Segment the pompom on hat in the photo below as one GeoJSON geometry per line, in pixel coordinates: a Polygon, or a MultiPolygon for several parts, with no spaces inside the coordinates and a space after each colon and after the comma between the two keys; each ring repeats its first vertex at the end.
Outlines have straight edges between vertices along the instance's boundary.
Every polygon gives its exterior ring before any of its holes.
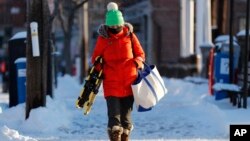
{"type": "Polygon", "coordinates": [[[109,4],[108,2],[107,9],[105,24],[108,26],[119,26],[124,24],[124,19],[122,14],[121,11],[118,10],[118,5],[116,3],[112,2],[110,2],[109,4]]]}

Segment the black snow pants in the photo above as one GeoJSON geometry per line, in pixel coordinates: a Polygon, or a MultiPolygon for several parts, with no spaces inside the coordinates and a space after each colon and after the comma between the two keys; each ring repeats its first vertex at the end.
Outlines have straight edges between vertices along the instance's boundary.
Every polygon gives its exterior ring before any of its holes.
{"type": "Polygon", "coordinates": [[[106,97],[107,106],[108,116],[108,128],[112,129],[113,126],[120,126],[124,128],[122,129],[126,129],[131,130],[132,126],[131,111],[132,113],[133,108],[133,104],[134,100],[133,96],[129,96],[127,97],[121,98],[110,96],[108,97],[106,97]]]}

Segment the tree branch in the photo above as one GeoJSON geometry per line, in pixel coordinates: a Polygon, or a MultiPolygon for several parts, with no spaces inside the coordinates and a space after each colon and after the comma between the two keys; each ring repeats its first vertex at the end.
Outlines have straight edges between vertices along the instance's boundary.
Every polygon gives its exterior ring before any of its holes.
{"type": "Polygon", "coordinates": [[[73,8],[72,7],[72,12],[70,12],[70,16],[74,16],[75,12],[76,11],[80,8],[81,8],[83,4],[87,2],[89,0],[85,0],[83,1],[78,4],[73,8]]]}
{"type": "Polygon", "coordinates": [[[49,21],[52,22],[57,15],[59,10],[59,0],[54,0],[55,2],[54,3],[55,7],[53,12],[52,15],[50,15],[49,21]]]}
{"type": "Polygon", "coordinates": [[[67,32],[64,19],[63,20],[62,7],[59,7],[58,10],[58,17],[62,27],[64,33],[66,33],[67,32]]]}
{"type": "Polygon", "coordinates": [[[82,5],[88,1],[89,0],[85,0],[83,1],[74,7],[74,10],[76,10],[82,7],[82,5]]]}

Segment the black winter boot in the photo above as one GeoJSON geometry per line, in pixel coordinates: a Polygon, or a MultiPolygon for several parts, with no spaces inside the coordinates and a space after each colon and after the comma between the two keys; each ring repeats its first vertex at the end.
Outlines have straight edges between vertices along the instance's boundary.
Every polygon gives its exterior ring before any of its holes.
{"type": "Polygon", "coordinates": [[[123,128],[119,126],[113,126],[112,129],[108,128],[108,133],[110,141],[121,141],[121,135],[123,132],[123,128]]]}
{"type": "Polygon", "coordinates": [[[128,129],[124,129],[122,134],[121,137],[121,141],[129,141],[130,130],[128,129]]]}

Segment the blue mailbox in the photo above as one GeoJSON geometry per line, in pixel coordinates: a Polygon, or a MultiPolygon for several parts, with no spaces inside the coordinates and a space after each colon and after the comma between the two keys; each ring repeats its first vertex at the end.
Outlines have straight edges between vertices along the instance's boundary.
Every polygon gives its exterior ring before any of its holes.
{"type": "MultiPolygon", "coordinates": [[[[216,49],[214,59],[214,73],[215,83],[230,83],[229,68],[229,48],[230,46],[228,41],[220,43],[218,43],[216,45],[216,49]]],[[[235,41],[233,46],[234,48],[234,54],[233,69],[234,73],[238,66],[238,63],[240,51],[240,47],[235,41]]],[[[218,100],[228,97],[228,95],[226,91],[214,91],[215,99],[218,100]]]]}
{"type": "Polygon", "coordinates": [[[18,103],[24,103],[26,98],[26,58],[22,57],[23,58],[19,58],[15,60],[15,62],[17,70],[17,91],[18,99],[18,103]]]}

